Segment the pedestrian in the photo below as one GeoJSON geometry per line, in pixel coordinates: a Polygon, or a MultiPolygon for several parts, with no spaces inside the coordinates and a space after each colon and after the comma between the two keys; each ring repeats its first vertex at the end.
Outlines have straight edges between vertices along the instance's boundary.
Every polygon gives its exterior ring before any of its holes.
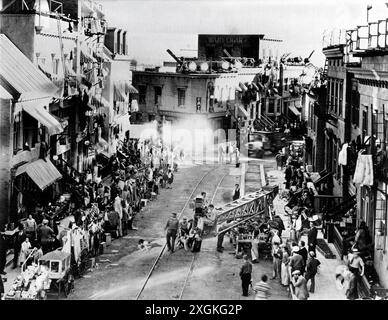
{"type": "Polygon", "coordinates": [[[307,282],[299,270],[295,270],[292,274],[292,282],[294,289],[294,293],[298,301],[299,300],[308,300],[309,296],[309,294],[307,288],[307,282]]]}
{"type": "Polygon", "coordinates": [[[263,275],[260,282],[256,283],[253,289],[254,290],[256,294],[255,296],[255,300],[268,300],[268,299],[271,294],[270,289],[271,289],[267,282],[268,279],[267,275],[263,275]]]}
{"type": "Polygon", "coordinates": [[[6,275],[5,269],[6,263],[6,255],[7,251],[6,240],[4,235],[3,232],[0,232],[0,275],[6,275]]]}
{"type": "Polygon", "coordinates": [[[15,236],[14,241],[14,252],[13,265],[13,269],[17,268],[18,264],[19,257],[22,245],[26,238],[27,237],[25,231],[24,232],[24,227],[22,223],[19,223],[18,230],[18,231],[15,236]]]}
{"type": "Polygon", "coordinates": [[[280,280],[281,261],[282,257],[282,253],[278,242],[275,242],[272,250],[273,264],[273,275],[271,279],[271,280],[279,278],[280,280]]]}
{"type": "Polygon", "coordinates": [[[233,195],[233,201],[234,201],[240,198],[240,187],[238,183],[237,185],[236,183],[235,188],[233,195]]]}
{"type": "Polygon", "coordinates": [[[224,246],[223,248],[223,243],[224,237],[226,233],[227,232],[223,230],[226,230],[229,226],[231,221],[229,219],[228,221],[224,221],[218,228],[217,245],[217,251],[221,253],[223,252],[224,246]]]}
{"type": "Polygon", "coordinates": [[[21,267],[23,263],[26,262],[27,258],[30,253],[31,249],[31,244],[28,237],[26,237],[24,242],[22,243],[19,258],[19,263],[21,267]]]}
{"type": "Polygon", "coordinates": [[[310,224],[310,228],[307,235],[308,243],[308,251],[313,251],[314,253],[316,252],[317,238],[318,231],[316,227],[315,226],[314,222],[311,221],[310,224]]]}
{"type": "Polygon", "coordinates": [[[321,264],[319,260],[317,259],[316,258],[315,254],[313,251],[309,251],[309,256],[306,267],[306,272],[305,276],[306,282],[307,284],[309,280],[311,280],[310,289],[309,293],[314,293],[315,291],[315,277],[317,273],[319,265],[321,264]]]}
{"type": "Polygon", "coordinates": [[[122,226],[123,210],[122,205],[122,200],[118,193],[114,200],[114,211],[117,212],[119,217],[118,222],[117,231],[118,229],[118,237],[120,237],[123,235],[122,230],[123,229],[122,226]]]}
{"type": "Polygon", "coordinates": [[[25,223],[26,227],[25,226],[26,235],[30,240],[30,241],[33,245],[37,239],[37,224],[35,220],[32,216],[30,213],[25,223]]]}
{"type": "Polygon", "coordinates": [[[174,176],[172,171],[171,170],[170,168],[168,171],[167,177],[168,175],[168,181],[167,179],[168,185],[168,187],[167,188],[171,189],[171,186],[173,182],[174,176]]]}
{"type": "Polygon", "coordinates": [[[43,220],[43,225],[39,228],[38,232],[40,236],[40,243],[42,246],[42,247],[44,254],[50,251],[51,251],[51,249],[53,242],[54,231],[48,226],[48,220],[46,219],[43,220]]]}
{"type": "Polygon", "coordinates": [[[289,263],[291,275],[294,271],[299,270],[301,273],[304,272],[304,262],[303,257],[297,252],[299,252],[299,248],[298,246],[294,246],[292,249],[292,255],[289,263]]]}
{"type": "Polygon", "coordinates": [[[241,267],[239,274],[240,277],[242,282],[242,295],[244,296],[248,296],[248,292],[249,286],[251,283],[252,264],[250,263],[247,255],[244,255],[243,258],[244,262],[242,266],[241,267]]]}
{"type": "Polygon", "coordinates": [[[361,278],[363,277],[365,269],[365,266],[363,261],[359,254],[359,250],[356,248],[352,248],[352,253],[348,255],[348,266],[349,270],[353,273],[356,279],[357,285],[361,285],[361,278]]]}
{"type": "Polygon", "coordinates": [[[177,214],[173,212],[171,216],[168,220],[166,225],[165,230],[167,230],[166,237],[168,251],[172,253],[174,252],[174,247],[177,234],[178,230],[179,222],[177,218],[177,214]]]}
{"type": "MultiPolygon", "coordinates": [[[[302,239],[299,243],[299,251],[298,253],[302,256],[304,261],[304,262],[305,267],[307,262],[308,256],[308,252],[305,246],[305,243],[302,239]]],[[[304,272],[301,269],[302,273],[304,272]]]]}
{"type": "Polygon", "coordinates": [[[289,263],[290,259],[286,244],[282,244],[281,246],[282,252],[281,271],[281,284],[286,287],[288,287],[290,283],[290,276],[288,268],[289,268],[289,263]]]}

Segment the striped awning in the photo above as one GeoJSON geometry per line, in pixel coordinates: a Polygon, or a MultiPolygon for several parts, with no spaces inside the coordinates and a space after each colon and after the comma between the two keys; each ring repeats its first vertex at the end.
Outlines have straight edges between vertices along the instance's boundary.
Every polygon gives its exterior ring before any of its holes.
{"type": "Polygon", "coordinates": [[[128,81],[125,81],[125,93],[133,94],[137,94],[139,93],[137,89],[128,81]]]}
{"type": "Polygon", "coordinates": [[[63,177],[50,160],[46,159],[47,160],[40,159],[30,163],[28,163],[19,167],[16,172],[16,176],[26,173],[34,182],[42,191],[58,180],[63,177]]]}
{"type": "Polygon", "coordinates": [[[51,114],[49,112],[46,108],[48,108],[48,104],[49,100],[47,99],[40,99],[36,100],[26,101],[17,102],[15,109],[15,113],[22,110],[26,112],[40,123],[46,127],[50,135],[58,134],[63,132],[63,127],[55,117],[51,114]]]}
{"type": "Polygon", "coordinates": [[[0,33],[0,85],[14,97],[16,96],[21,100],[28,100],[37,99],[45,97],[56,97],[58,89],[39,68],[35,65],[10,41],[8,37],[0,33]]]}

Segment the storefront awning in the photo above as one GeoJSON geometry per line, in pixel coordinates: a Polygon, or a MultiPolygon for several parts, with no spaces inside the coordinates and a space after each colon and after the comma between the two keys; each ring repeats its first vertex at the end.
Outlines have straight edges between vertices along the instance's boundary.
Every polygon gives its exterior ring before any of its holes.
{"type": "Polygon", "coordinates": [[[19,167],[16,172],[16,176],[26,173],[42,191],[58,180],[63,177],[50,160],[39,159],[31,163],[28,163],[19,167]]]}
{"type": "Polygon", "coordinates": [[[289,108],[296,116],[300,116],[301,115],[300,111],[298,111],[296,107],[292,105],[290,105],[289,108]]]}
{"type": "Polygon", "coordinates": [[[139,93],[137,89],[128,81],[125,81],[125,92],[128,93],[133,94],[137,94],[139,93]]]}
{"type": "Polygon", "coordinates": [[[26,112],[47,128],[50,135],[58,134],[63,132],[63,127],[55,117],[49,113],[49,111],[44,107],[47,107],[49,100],[45,99],[39,99],[37,100],[26,101],[18,102],[16,105],[15,112],[22,110],[26,112]]]}
{"type": "Polygon", "coordinates": [[[45,97],[53,97],[57,96],[58,87],[55,86],[46,75],[23,54],[5,35],[0,33],[0,85],[14,97],[16,96],[21,100],[28,100],[37,99],[45,97]]]}

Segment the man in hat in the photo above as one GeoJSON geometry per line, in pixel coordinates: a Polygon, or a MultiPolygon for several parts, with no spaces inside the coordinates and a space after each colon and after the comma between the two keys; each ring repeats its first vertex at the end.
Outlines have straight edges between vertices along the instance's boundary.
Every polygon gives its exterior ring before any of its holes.
{"type": "Polygon", "coordinates": [[[310,228],[307,235],[308,243],[308,250],[311,251],[316,252],[317,238],[318,231],[313,221],[311,219],[310,222],[310,228]]]}
{"type": "Polygon", "coordinates": [[[52,236],[56,234],[54,232],[48,225],[48,220],[46,219],[44,219],[42,223],[43,223],[41,227],[39,228],[40,240],[44,254],[50,251],[52,242],[52,236]]]}
{"type": "Polygon", "coordinates": [[[309,251],[309,256],[306,267],[306,275],[305,273],[306,285],[308,281],[311,280],[310,291],[310,293],[314,293],[315,289],[315,275],[317,274],[318,268],[321,263],[320,262],[316,257],[315,253],[313,251],[309,251]]]}
{"type": "Polygon", "coordinates": [[[298,270],[302,273],[304,270],[304,262],[303,258],[299,253],[299,248],[298,246],[294,246],[292,249],[292,256],[291,256],[289,264],[291,269],[291,273],[297,270],[298,270]]]}
{"type": "Polygon", "coordinates": [[[307,300],[309,296],[309,294],[307,288],[307,282],[299,270],[296,270],[292,272],[292,278],[291,280],[294,287],[294,293],[297,299],[300,300],[307,300]]]}
{"type": "Polygon", "coordinates": [[[249,286],[251,282],[252,264],[250,263],[247,255],[244,255],[243,258],[243,264],[241,267],[239,274],[240,277],[242,282],[242,291],[243,291],[242,295],[244,296],[248,296],[248,292],[249,286]]]}
{"type": "Polygon", "coordinates": [[[356,278],[357,284],[360,284],[362,278],[364,274],[365,268],[364,262],[360,256],[360,252],[357,248],[353,248],[351,253],[348,257],[348,266],[350,271],[354,274],[356,278]]]}
{"type": "Polygon", "coordinates": [[[168,220],[166,225],[165,230],[167,230],[166,237],[168,251],[172,253],[174,252],[174,247],[177,234],[178,230],[179,222],[177,218],[177,214],[173,212],[171,216],[168,220]]]}

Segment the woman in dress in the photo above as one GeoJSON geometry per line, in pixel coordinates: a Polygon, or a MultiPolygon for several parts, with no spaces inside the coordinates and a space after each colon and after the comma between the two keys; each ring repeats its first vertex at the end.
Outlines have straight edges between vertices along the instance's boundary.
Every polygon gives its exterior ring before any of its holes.
{"type": "Polygon", "coordinates": [[[289,271],[288,272],[289,258],[290,260],[289,254],[287,248],[285,244],[282,244],[282,250],[283,254],[281,266],[281,284],[284,286],[289,286],[290,282],[289,271]]]}

